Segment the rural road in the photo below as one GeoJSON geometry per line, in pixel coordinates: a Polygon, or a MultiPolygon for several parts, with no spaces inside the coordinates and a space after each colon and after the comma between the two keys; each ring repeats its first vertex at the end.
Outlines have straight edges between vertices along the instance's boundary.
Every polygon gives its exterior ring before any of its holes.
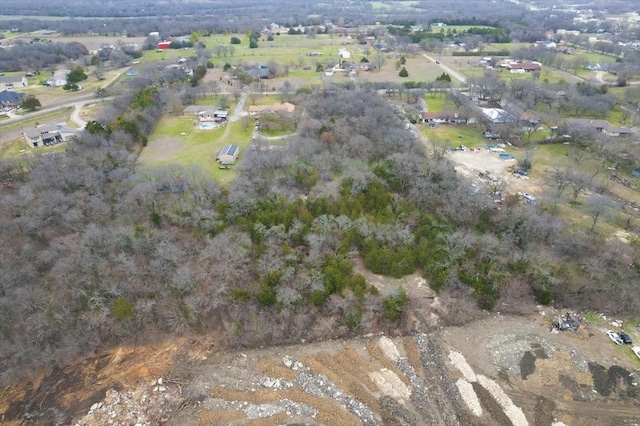
{"type": "Polygon", "coordinates": [[[438,64],[445,72],[459,81],[463,84],[467,84],[467,78],[465,77],[460,73],[454,70],[448,66],[427,55],[428,54],[423,54],[422,56],[431,61],[438,64]]]}

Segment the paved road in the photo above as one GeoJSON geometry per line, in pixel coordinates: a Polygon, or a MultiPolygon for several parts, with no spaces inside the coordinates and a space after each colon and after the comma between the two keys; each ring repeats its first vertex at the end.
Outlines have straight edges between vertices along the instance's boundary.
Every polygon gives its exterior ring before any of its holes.
{"type": "Polygon", "coordinates": [[[447,73],[459,81],[463,84],[467,84],[467,78],[460,73],[454,70],[453,69],[430,56],[426,54],[421,55],[434,63],[439,62],[438,65],[447,73]]]}
{"type": "MultiPolygon", "coordinates": [[[[0,123],[0,127],[17,122],[34,118],[71,107],[75,107],[74,115],[78,114],[76,118],[72,117],[77,124],[83,128],[87,123],[79,118],[79,110],[85,105],[101,102],[101,100],[95,99],[95,95],[92,94],[78,98],[77,97],[74,101],[38,110],[34,112],[21,115],[14,115],[8,119],[4,120],[0,123]]],[[[113,98],[104,98],[105,102],[113,98]]]]}

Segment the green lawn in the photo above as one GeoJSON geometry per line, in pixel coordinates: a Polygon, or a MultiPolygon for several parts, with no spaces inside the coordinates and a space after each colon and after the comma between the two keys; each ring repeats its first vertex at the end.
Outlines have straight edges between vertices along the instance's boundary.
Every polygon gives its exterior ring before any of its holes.
{"type": "Polygon", "coordinates": [[[486,141],[479,126],[471,125],[438,125],[438,127],[432,129],[425,125],[420,125],[419,129],[428,139],[438,146],[447,146],[454,147],[462,144],[470,148],[475,147],[485,147],[486,141]]]}
{"type": "Polygon", "coordinates": [[[427,106],[427,112],[441,112],[447,109],[454,109],[455,105],[451,102],[444,96],[437,94],[433,96],[427,93],[424,98],[425,102],[427,106]]]}

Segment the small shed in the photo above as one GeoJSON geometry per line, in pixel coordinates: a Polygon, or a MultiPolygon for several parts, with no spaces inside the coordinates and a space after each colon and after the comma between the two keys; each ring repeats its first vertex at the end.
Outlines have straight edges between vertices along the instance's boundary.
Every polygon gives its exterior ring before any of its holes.
{"type": "Polygon", "coordinates": [[[220,151],[216,159],[219,162],[223,164],[227,163],[228,164],[232,164],[236,162],[239,154],[239,145],[225,145],[220,151]]]}
{"type": "Polygon", "coordinates": [[[157,49],[163,49],[161,50],[167,49],[171,48],[170,47],[171,42],[167,41],[162,41],[164,42],[159,42],[157,46],[157,49]]]}

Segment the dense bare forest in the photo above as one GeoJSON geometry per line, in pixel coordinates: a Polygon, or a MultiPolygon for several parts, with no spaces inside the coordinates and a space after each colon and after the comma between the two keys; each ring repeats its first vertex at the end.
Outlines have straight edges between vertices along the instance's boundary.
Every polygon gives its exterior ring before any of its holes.
{"type": "Polygon", "coordinates": [[[2,160],[0,173],[13,179],[13,187],[0,193],[0,241],[5,248],[0,255],[0,315],[2,383],[24,376],[31,367],[63,362],[111,345],[141,342],[189,332],[218,334],[222,345],[245,346],[327,338],[379,330],[404,330],[408,306],[406,293],[379,295],[351,266],[358,256],[372,272],[399,277],[419,270],[442,297],[441,316],[450,323],[461,323],[498,304],[516,312],[538,302],[639,315],[640,248],[568,227],[552,210],[543,211],[511,199],[498,210],[489,193],[471,191],[469,184],[458,177],[439,149],[427,154],[391,108],[375,91],[334,87],[318,91],[304,100],[305,116],[297,136],[281,149],[257,149],[246,153],[240,178],[227,188],[220,187],[201,170],[167,166],[142,175],[134,170],[137,154],[160,115],[169,89],[148,88],[116,99],[108,119],[61,154],[41,155],[29,161],[2,160]]]}

